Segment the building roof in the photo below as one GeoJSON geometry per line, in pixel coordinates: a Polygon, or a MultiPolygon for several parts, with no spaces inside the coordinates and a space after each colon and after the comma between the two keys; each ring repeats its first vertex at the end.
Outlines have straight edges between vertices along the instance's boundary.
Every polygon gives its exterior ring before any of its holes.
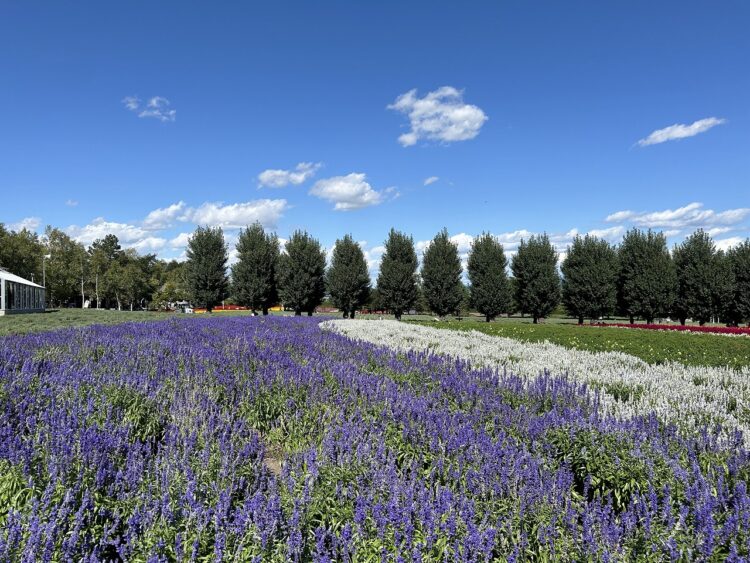
{"type": "Polygon", "coordinates": [[[4,269],[0,268],[0,280],[6,280],[23,284],[35,287],[43,288],[44,287],[14,274],[4,269]]]}

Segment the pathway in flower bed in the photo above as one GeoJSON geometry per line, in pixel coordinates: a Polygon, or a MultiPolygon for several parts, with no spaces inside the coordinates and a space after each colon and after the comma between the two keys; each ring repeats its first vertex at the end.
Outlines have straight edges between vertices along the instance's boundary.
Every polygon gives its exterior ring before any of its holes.
{"type": "Polygon", "coordinates": [[[744,560],[750,547],[750,498],[747,493],[750,459],[742,443],[721,443],[707,431],[687,438],[650,416],[617,420],[604,416],[583,386],[561,376],[519,377],[421,352],[398,352],[321,330],[315,319],[245,317],[198,319],[78,329],[0,339],[0,561],[10,561],[410,561],[744,560]]]}
{"type": "Polygon", "coordinates": [[[335,320],[324,323],[324,327],[363,341],[389,346],[397,350],[429,351],[467,360],[477,366],[486,366],[533,378],[545,370],[555,374],[567,374],[576,381],[587,384],[599,393],[604,412],[620,417],[655,414],[664,421],[676,424],[689,433],[707,424],[720,425],[725,436],[731,436],[737,430],[742,430],[750,442],[750,367],[739,370],[711,367],[685,366],[676,362],[658,365],[649,365],[639,358],[618,352],[591,352],[567,348],[549,343],[532,343],[470,331],[453,331],[394,321],[349,321],[335,320]]]}

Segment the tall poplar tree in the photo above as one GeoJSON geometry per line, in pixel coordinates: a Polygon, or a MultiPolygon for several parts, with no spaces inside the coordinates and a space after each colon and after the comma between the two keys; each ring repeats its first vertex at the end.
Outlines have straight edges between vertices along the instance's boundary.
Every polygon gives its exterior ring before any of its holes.
{"type": "Polygon", "coordinates": [[[227,293],[228,285],[226,267],[228,256],[222,228],[198,227],[189,240],[187,248],[186,275],[188,290],[195,305],[199,307],[205,307],[209,312],[224,299],[227,293]]]}
{"type": "Polygon", "coordinates": [[[294,232],[287,243],[279,261],[279,296],[284,306],[292,308],[297,316],[304,312],[311,316],[317,306],[321,304],[325,295],[325,265],[326,259],[325,252],[318,241],[306,232],[298,230],[294,232]]]}
{"type": "Polygon", "coordinates": [[[409,310],[416,304],[418,296],[417,275],[418,262],[412,237],[391,228],[385,244],[385,251],[382,257],[377,286],[381,304],[393,314],[399,321],[404,312],[409,310]]]}
{"type": "Polygon", "coordinates": [[[632,323],[636,316],[643,317],[650,325],[657,316],[667,315],[671,311],[676,289],[676,279],[674,265],[668,249],[665,236],[661,233],[656,233],[650,230],[646,232],[636,229],[631,229],[626,233],[618,250],[619,265],[618,296],[622,312],[627,315],[632,323]]]}
{"type": "Polygon", "coordinates": [[[278,298],[277,285],[277,271],[280,254],[278,238],[275,233],[266,233],[260,223],[256,222],[240,232],[236,247],[238,254],[238,262],[232,266],[232,293],[238,304],[249,308],[255,313],[257,309],[262,311],[263,315],[267,315],[269,308],[274,305],[278,298]]]}
{"type": "Polygon", "coordinates": [[[369,299],[370,291],[370,279],[366,260],[360,245],[348,234],[336,241],[330,267],[327,272],[326,278],[329,295],[333,304],[343,312],[344,318],[354,318],[356,310],[362,306],[369,299]]]}
{"type": "Polygon", "coordinates": [[[594,319],[611,314],[616,306],[617,300],[617,285],[618,271],[616,250],[606,241],[586,234],[585,238],[577,235],[568,249],[567,255],[561,266],[563,276],[562,285],[562,300],[568,313],[578,319],[578,324],[583,324],[585,317],[594,319]]]}
{"type": "Polygon", "coordinates": [[[463,298],[463,286],[461,282],[462,267],[458,252],[457,245],[450,240],[447,229],[443,229],[432,240],[424,253],[421,274],[424,295],[430,309],[441,318],[449,314],[457,311],[463,298]]]}
{"type": "Polygon", "coordinates": [[[560,279],[557,270],[557,255],[547,235],[532,236],[527,242],[522,240],[516,254],[513,259],[511,267],[515,281],[516,300],[521,310],[531,315],[535,324],[554,310],[560,299],[560,279]]]}
{"type": "Polygon", "coordinates": [[[468,258],[467,270],[470,283],[470,303],[479,312],[485,316],[485,320],[489,322],[497,316],[510,310],[512,301],[511,288],[506,271],[507,261],[503,248],[499,241],[489,233],[484,233],[473,241],[468,258]]]}

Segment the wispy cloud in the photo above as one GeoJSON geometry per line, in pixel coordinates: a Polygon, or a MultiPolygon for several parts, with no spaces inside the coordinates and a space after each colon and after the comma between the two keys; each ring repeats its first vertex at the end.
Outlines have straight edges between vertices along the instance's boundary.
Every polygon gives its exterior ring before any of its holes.
{"type": "Polygon", "coordinates": [[[269,169],[265,170],[258,175],[259,187],[281,188],[290,185],[299,185],[312,178],[321,166],[321,163],[301,162],[293,170],[275,169],[269,169]]]}
{"type": "Polygon", "coordinates": [[[438,181],[439,181],[439,177],[435,176],[431,176],[431,177],[426,178],[423,183],[424,186],[428,186],[438,181]]]}
{"type": "Polygon", "coordinates": [[[411,130],[399,136],[398,141],[405,147],[414,145],[422,139],[444,142],[462,141],[472,139],[478,135],[488,117],[478,106],[464,103],[462,91],[450,86],[445,86],[426,94],[423,98],[418,97],[416,88],[399,96],[394,103],[386,107],[407,115],[410,121],[411,130]]]}
{"type": "Polygon", "coordinates": [[[605,218],[607,222],[623,223],[627,222],[639,227],[652,228],[684,229],[689,227],[698,228],[706,228],[718,226],[732,226],[741,222],[750,215],[750,208],[736,208],[718,212],[712,209],[705,209],[702,203],[694,202],[685,206],[674,209],[646,212],[637,212],[629,210],[619,211],[611,214],[605,218]]]}
{"type": "Polygon", "coordinates": [[[374,190],[367,181],[365,173],[351,173],[344,176],[337,176],[320,180],[314,184],[309,193],[314,196],[335,203],[334,210],[348,211],[381,204],[384,200],[386,191],[389,195],[396,193],[395,188],[390,188],[384,192],[374,190]]]}
{"type": "Polygon", "coordinates": [[[722,118],[710,117],[704,119],[698,120],[689,125],[685,124],[676,124],[660,129],[653,131],[648,137],[641,139],[637,142],[638,146],[643,147],[647,146],[694,136],[707,131],[716,126],[726,123],[726,119],[722,118]]]}
{"type": "Polygon", "coordinates": [[[65,204],[66,206],[73,207],[77,206],[79,202],[77,200],[69,199],[65,201],[65,204]]]}
{"type": "Polygon", "coordinates": [[[176,119],[176,110],[170,108],[171,104],[169,100],[161,96],[155,96],[150,98],[145,104],[141,104],[141,100],[136,96],[126,96],[122,101],[125,108],[135,113],[141,118],[154,118],[162,122],[174,122],[176,119]]]}

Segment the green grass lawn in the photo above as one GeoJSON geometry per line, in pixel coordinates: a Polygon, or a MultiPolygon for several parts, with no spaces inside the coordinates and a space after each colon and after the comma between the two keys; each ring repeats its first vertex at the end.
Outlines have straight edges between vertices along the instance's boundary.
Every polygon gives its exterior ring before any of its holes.
{"type": "MultiPolygon", "coordinates": [[[[49,310],[44,313],[21,314],[0,316],[0,336],[12,334],[19,334],[52,330],[61,328],[99,324],[109,325],[125,322],[166,320],[172,318],[189,318],[202,316],[166,312],[99,310],[90,309],[62,309],[58,310],[49,310]]],[[[250,315],[247,311],[216,312],[215,315],[250,315]]]]}
{"type": "Polygon", "coordinates": [[[750,366],[750,337],[736,337],[706,334],[691,334],[675,332],[643,330],[608,327],[578,326],[574,324],[554,323],[533,325],[529,323],[503,319],[502,321],[489,323],[458,321],[412,321],[424,325],[453,330],[477,330],[488,334],[532,342],[546,341],[571,348],[593,351],[620,351],[640,358],[651,364],[658,364],[673,360],[687,365],[728,366],[736,369],[745,366],[750,366]]]}

